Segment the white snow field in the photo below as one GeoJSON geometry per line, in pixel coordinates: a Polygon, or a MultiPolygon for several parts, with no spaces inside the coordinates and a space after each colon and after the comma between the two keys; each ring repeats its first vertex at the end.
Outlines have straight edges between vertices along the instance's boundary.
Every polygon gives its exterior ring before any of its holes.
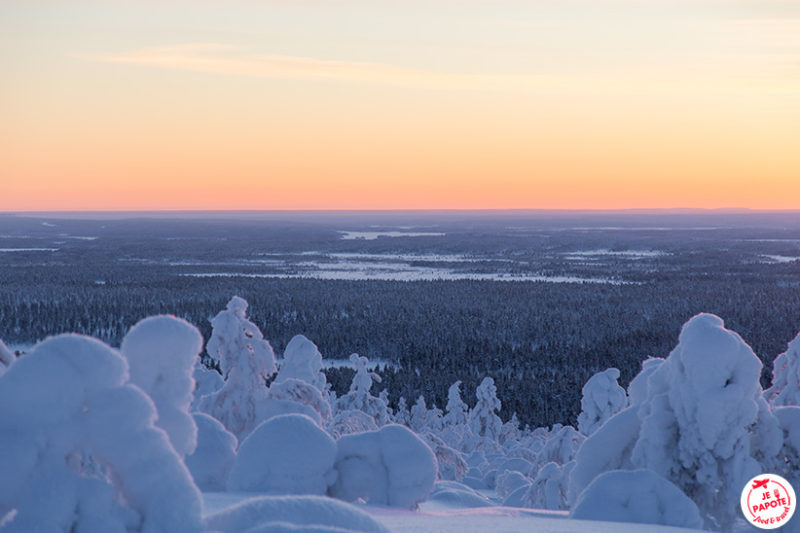
{"type": "MultiPolygon", "coordinates": [[[[206,353],[222,372],[201,367],[202,338],[195,326],[171,316],[150,317],[133,326],[118,350],[90,337],[62,334],[39,343],[26,355],[17,357],[0,342],[0,533],[537,533],[674,532],[681,526],[724,532],[749,531],[739,510],[739,495],[747,480],[765,471],[780,474],[796,485],[800,482],[799,343],[797,338],[775,362],[773,386],[764,392],[759,382],[762,365],[750,347],[716,315],[698,314],[683,326],[676,347],[665,358],[647,358],[626,392],[618,383],[618,369],[598,371],[585,385],[577,427],[557,424],[550,428],[521,428],[517,418],[500,419],[501,403],[491,375],[481,379],[472,407],[462,400],[459,380],[450,386],[444,412],[420,395],[411,408],[403,397],[393,409],[387,389],[375,394],[372,387],[381,380],[365,356],[350,355],[354,376],[348,392],[338,397],[326,380],[322,355],[310,339],[296,335],[279,360],[257,326],[246,317],[248,302],[235,296],[214,319],[206,353]]],[[[800,519],[793,520],[783,530],[800,532],[800,519]]]]}
{"type": "Polygon", "coordinates": [[[220,530],[233,533],[240,531],[273,531],[286,533],[299,531],[303,533],[355,533],[376,531],[380,533],[675,533],[697,531],[697,529],[618,522],[572,519],[564,512],[514,508],[496,506],[479,508],[461,508],[451,505],[441,505],[430,502],[422,504],[417,511],[366,505],[350,505],[354,512],[345,516],[333,514],[345,504],[331,500],[336,506],[335,510],[326,508],[322,502],[311,508],[305,508],[301,517],[293,517],[294,522],[289,526],[288,521],[292,519],[291,515],[304,501],[295,497],[259,497],[252,494],[234,493],[204,493],[206,524],[219,527],[223,520],[231,522],[230,516],[236,513],[243,526],[261,521],[266,524],[278,522],[288,526],[283,529],[243,529],[233,528],[220,530]],[[247,518],[240,518],[244,513],[238,507],[249,501],[253,502],[258,512],[254,508],[247,518]],[[281,506],[285,508],[277,514],[265,513],[266,509],[274,509],[281,506]],[[327,530],[311,528],[320,525],[336,528],[327,530]],[[292,507],[286,504],[294,499],[292,507]]]}

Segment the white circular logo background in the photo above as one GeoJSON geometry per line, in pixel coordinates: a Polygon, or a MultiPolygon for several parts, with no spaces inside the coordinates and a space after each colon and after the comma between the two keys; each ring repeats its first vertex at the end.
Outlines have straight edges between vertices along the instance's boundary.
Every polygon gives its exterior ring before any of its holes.
{"type": "Polygon", "coordinates": [[[775,529],[784,525],[791,519],[796,507],[796,501],[794,489],[788,481],[779,475],[767,473],[757,476],[750,480],[743,489],[741,497],[741,508],[746,519],[753,525],[762,529],[775,529]]]}

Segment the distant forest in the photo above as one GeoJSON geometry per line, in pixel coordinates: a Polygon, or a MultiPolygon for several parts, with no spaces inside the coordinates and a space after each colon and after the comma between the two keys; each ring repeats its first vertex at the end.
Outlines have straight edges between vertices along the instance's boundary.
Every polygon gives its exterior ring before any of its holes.
{"type": "MultiPolygon", "coordinates": [[[[800,329],[800,289],[757,282],[733,283],[729,280],[620,285],[466,281],[433,282],[347,281],[275,279],[179,279],[139,279],[90,287],[71,287],[43,274],[35,285],[18,286],[4,284],[0,296],[0,336],[10,343],[35,340],[61,331],[90,334],[117,346],[130,325],[151,314],[172,313],[197,325],[206,339],[210,336],[210,320],[235,293],[250,301],[249,313],[279,355],[293,334],[304,334],[318,345],[325,358],[345,358],[352,352],[397,363],[397,369],[385,368],[379,389],[388,388],[393,404],[403,395],[411,405],[420,394],[443,409],[449,384],[462,379],[465,400],[474,402],[474,389],[484,376],[492,376],[497,384],[504,420],[515,411],[522,422],[535,426],[574,422],[580,409],[581,387],[593,373],[611,366],[620,368],[623,387],[638,372],[641,361],[649,356],[666,356],[676,343],[681,324],[701,310],[718,314],[753,347],[765,363],[762,384],[769,384],[771,362],[800,329]]],[[[352,375],[350,369],[330,369],[327,376],[339,393],[345,393],[352,375]]]]}

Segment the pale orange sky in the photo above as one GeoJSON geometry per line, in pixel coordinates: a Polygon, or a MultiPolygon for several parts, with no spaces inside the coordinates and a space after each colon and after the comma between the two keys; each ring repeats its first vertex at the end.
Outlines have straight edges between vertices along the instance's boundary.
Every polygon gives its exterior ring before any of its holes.
{"type": "Polygon", "coordinates": [[[544,208],[750,207],[760,209],[799,209],[800,201],[800,2],[785,0],[344,0],[113,1],[5,0],[0,11],[0,210],[544,208]]]}

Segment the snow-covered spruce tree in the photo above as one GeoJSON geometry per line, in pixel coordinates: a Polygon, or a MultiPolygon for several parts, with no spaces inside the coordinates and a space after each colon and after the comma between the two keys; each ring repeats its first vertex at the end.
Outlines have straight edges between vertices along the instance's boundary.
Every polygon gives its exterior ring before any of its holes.
{"type": "Polygon", "coordinates": [[[514,412],[510,420],[502,425],[499,437],[499,442],[504,445],[508,445],[509,447],[513,447],[519,441],[521,434],[520,424],[516,412],[514,412]]]}
{"type": "Polygon", "coordinates": [[[752,456],[750,427],[757,422],[762,391],[759,382],[761,362],[738,334],[724,328],[723,320],[712,314],[701,314],[694,317],[683,326],[677,346],[649,377],[647,396],[637,411],[642,425],[632,453],[632,462],[635,467],[650,469],[675,484],[696,503],[708,527],[728,530],[737,516],[741,488],[747,480],[760,472],[760,466],[752,456]]]}
{"type": "Polygon", "coordinates": [[[423,395],[420,395],[416,403],[411,409],[409,422],[408,426],[422,438],[432,449],[437,459],[440,479],[453,480],[460,480],[465,476],[468,469],[466,464],[456,446],[451,445],[452,440],[448,441],[443,440],[451,435],[451,427],[444,431],[442,411],[434,404],[432,408],[428,409],[423,395]]]}
{"type": "Polygon", "coordinates": [[[774,359],[773,366],[773,373],[772,386],[765,393],[768,402],[774,406],[800,405],[800,333],[789,344],[786,351],[774,359]]]}
{"type": "Polygon", "coordinates": [[[410,422],[410,414],[405,397],[399,397],[398,403],[397,410],[395,411],[393,419],[395,423],[408,426],[410,422]]]}
{"type": "Polygon", "coordinates": [[[523,501],[526,506],[556,510],[568,509],[570,500],[569,493],[569,481],[571,473],[575,465],[575,456],[585,437],[571,426],[562,426],[556,423],[549,433],[543,445],[538,451],[530,469],[530,473],[533,477],[533,482],[524,496],[523,501]]]}
{"type": "Polygon", "coordinates": [[[485,377],[476,390],[477,401],[475,407],[469,412],[469,425],[474,436],[473,449],[486,448],[490,449],[496,447],[502,425],[502,421],[496,413],[501,407],[501,403],[497,396],[497,390],[492,377],[485,377]]]}
{"type": "Polygon", "coordinates": [[[443,411],[436,406],[435,402],[429,410],[427,417],[426,430],[437,434],[441,434],[443,427],[443,411]]]}
{"type": "Polygon", "coordinates": [[[415,403],[410,410],[410,416],[409,427],[418,434],[424,431],[427,425],[428,419],[428,411],[424,395],[420,395],[415,403]]]}
{"type": "Polygon", "coordinates": [[[225,379],[225,385],[219,390],[202,398],[198,406],[200,411],[205,412],[221,421],[241,442],[259,423],[266,419],[265,407],[267,398],[266,381],[277,371],[273,350],[258,328],[246,318],[247,302],[241,298],[234,296],[228,303],[226,309],[218,314],[212,321],[212,335],[207,345],[207,351],[210,357],[219,363],[225,379]]]}
{"type": "Polygon", "coordinates": [[[227,304],[225,310],[220,312],[211,320],[212,334],[206,346],[206,350],[210,358],[220,365],[224,379],[228,380],[231,372],[235,369],[240,370],[244,367],[248,367],[266,378],[276,373],[277,369],[274,353],[268,341],[264,339],[262,333],[257,326],[247,319],[246,314],[248,306],[247,301],[235,295],[227,304]],[[248,364],[243,364],[243,360],[248,360],[253,362],[248,364]]]}
{"type": "Polygon", "coordinates": [[[361,411],[374,419],[376,427],[381,427],[389,422],[388,405],[378,397],[373,396],[370,392],[373,382],[381,383],[381,377],[368,369],[369,359],[352,353],[350,359],[356,372],[348,393],[337,399],[337,417],[348,416],[345,412],[354,411],[361,411]]]}
{"type": "Polygon", "coordinates": [[[759,383],[761,363],[746,343],[734,332],[727,330],[719,317],[702,313],[688,321],[682,329],[677,346],[666,359],[648,359],[629,387],[630,406],[616,414],[590,436],[580,448],[570,480],[569,497],[574,503],[582,490],[603,472],[641,468],[652,470],[678,487],[697,504],[707,528],[728,530],[738,513],[740,491],[746,480],[764,470],[773,470],[781,439],[777,421],[766,406],[759,383]]]}
{"type": "Polygon", "coordinates": [[[443,418],[442,423],[443,426],[440,435],[442,439],[449,446],[457,450],[461,450],[465,442],[469,440],[471,436],[471,432],[468,424],[468,415],[469,409],[465,402],[461,399],[460,389],[461,381],[456,381],[448,388],[448,400],[446,406],[446,413],[443,418]]]}
{"type": "Polygon", "coordinates": [[[184,457],[194,451],[196,445],[197,428],[189,410],[192,402],[195,383],[192,376],[195,364],[202,349],[203,338],[197,328],[184,320],[171,316],[162,315],[146,318],[134,325],[122,341],[121,352],[128,362],[131,382],[147,393],[155,404],[158,414],[156,425],[165,430],[175,450],[184,457]]]}
{"type": "Polygon", "coordinates": [[[446,406],[446,413],[444,417],[444,426],[453,426],[466,425],[468,421],[468,407],[461,397],[460,389],[461,383],[460,380],[453,383],[448,390],[448,400],[446,406]]]}
{"type": "Polygon", "coordinates": [[[617,382],[621,372],[615,368],[610,368],[592,376],[582,388],[581,411],[578,417],[578,428],[581,433],[587,436],[591,434],[607,420],[626,406],[628,401],[625,390],[617,382]]]}
{"type": "Polygon", "coordinates": [[[118,352],[97,340],[79,335],[60,335],[38,344],[31,353],[17,361],[0,379],[0,517],[3,533],[55,532],[198,533],[203,531],[201,496],[183,462],[170,444],[167,434],[154,424],[157,414],[154,404],[139,387],[128,384],[128,363],[118,352]]]}
{"type": "Polygon", "coordinates": [[[543,446],[536,455],[533,465],[533,474],[545,465],[552,462],[560,466],[566,465],[575,459],[575,455],[586,438],[571,426],[563,426],[559,424],[555,424],[549,433],[543,446]]]}
{"type": "Polygon", "coordinates": [[[389,393],[389,389],[384,389],[379,392],[378,398],[381,403],[386,406],[387,412],[387,423],[391,423],[394,419],[394,413],[390,405],[389,393]]]}
{"type": "Polygon", "coordinates": [[[0,377],[4,374],[16,359],[15,355],[11,351],[0,338],[0,377]]]}
{"type": "Polygon", "coordinates": [[[576,463],[572,462],[562,465],[550,462],[543,465],[538,471],[535,478],[524,495],[523,501],[526,507],[553,510],[562,510],[569,509],[569,505],[567,493],[567,482],[570,472],[576,463]]]}
{"type": "Polygon", "coordinates": [[[464,478],[468,471],[468,466],[466,462],[459,451],[450,446],[434,432],[427,431],[419,435],[432,450],[436,458],[438,465],[438,477],[442,480],[453,480],[458,481],[464,478]]]}

